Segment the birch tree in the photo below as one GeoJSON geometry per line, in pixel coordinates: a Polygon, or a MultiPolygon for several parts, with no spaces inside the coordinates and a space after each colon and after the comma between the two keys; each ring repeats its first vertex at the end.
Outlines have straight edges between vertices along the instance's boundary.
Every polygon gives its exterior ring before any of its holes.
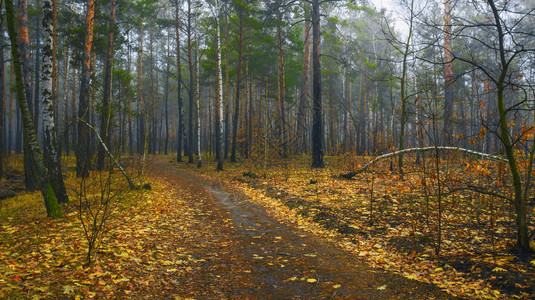
{"type": "Polygon", "coordinates": [[[218,156],[217,170],[223,170],[223,161],[224,163],[223,150],[224,145],[223,142],[223,102],[221,98],[223,91],[222,79],[221,64],[221,54],[220,27],[220,16],[219,1],[215,0],[215,10],[216,40],[216,104],[218,112],[217,117],[218,115],[216,130],[216,140],[218,156]]]}
{"type": "Polygon", "coordinates": [[[43,19],[44,39],[41,69],[42,67],[41,77],[42,87],[43,123],[44,145],[45,153],[44,157],[48,172],[49,179],[56,196],[59,203],[68,203],[68,197],[65,187],[61,170],[61,164],[57,139],[57,133],[54,116],[53,93],[53,38],[54,34],[53,17],[53,0],[43,0],[43,19]]]}
{"type": "Polygon", "coordinates": [[[17,98],[22,117],[24,136],[26,137],[27,145],[30,151],[31,163],[35,166],[37,178],[41,192],[43,196],[48,217],[59,217],[63,215],[52,187],[48,180],[47,173],[41,152],[37,140],[37,138],[33,124],[33,119],[28,104],[28,99],[25,90],[21,65],[21,55],[19,51],[18,38],[15,26],[15,17],[14,8],[12,0],[5,0],[5,6],[9,37],[11,42],[11,50],[16,80],[16,84],[17,98]]]}

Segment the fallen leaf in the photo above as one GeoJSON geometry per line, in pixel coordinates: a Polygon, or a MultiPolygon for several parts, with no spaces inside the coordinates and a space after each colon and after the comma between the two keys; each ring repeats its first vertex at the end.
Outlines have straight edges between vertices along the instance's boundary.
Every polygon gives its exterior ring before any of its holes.
{"type": "Polygon", "coordinates": [[[386,290],[387,285],[383,285],[379,287],[378,286],[377,290],[386,290]]]}
{"type": "Polygon", "coordinates": [[[305,280],[309,283],[313,283],[317,282],[317,279],[313,278],[309,278],[305,280]]]}
{"type": "Polygon", "coordinates": [[[63,293],[66,294],[70,294],[74,292],[74,290],[72,286],[68,285],[67,285],[63,287],[63,293]]]}

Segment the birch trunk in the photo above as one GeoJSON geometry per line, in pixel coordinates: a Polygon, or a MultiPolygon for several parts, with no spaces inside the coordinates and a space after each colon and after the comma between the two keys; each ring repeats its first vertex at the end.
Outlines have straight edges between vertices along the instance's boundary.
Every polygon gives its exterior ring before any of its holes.
{"type": "Polygon", "coordinates": [[[218,159],[217,170],[223,170],[223,160],[224,162],[223,153],[223,112],[223,102],[221,98],[223,91],[222,81],[221,62],[220,35],[220,21],[219,17],[220,13],[219,4],[219,0],[215,0],[216,12],[216,78],[216,101],[218,112],[217,129],[216,127],[217,132],[216,132],[218,159]]]}
{"type": "MultiPolygon", "coordinates": [[[[39,131],[40,123],[39,125],[40,105],[40,100],[39,96],[40,90],[40,76],[41,42],[40,40],[41,36],[41,29],[39,19],[39,12],[35,17],[35,35],[36,33],[35,41],[36,45],[35,54],[35,70],[34,93],[33,92],[34,100],[34,121],[36,133],[39,141],[39,131]]],[[[38,10],[41,2],[37,0],[35,5],[35,9],[38,10]]]]}
{"type": "Polygon", "coordinates": [[[11,48],[13,63],[15,67],[16,86],[18,101],[23,121],[23,128],[28,147],[30,150],[31,162],[35,167],[39,186],[43,196],[48,217],[59,217],[63,215],[52,187],[48,180],[47,173],[37,139],[33,124],[32,116],[28,106],[28,99],[24,90],[23,76],[21,66],[21,56],[19,49],[17,34],[15,28],[15,16],[12,0],[6,0],[5,4],[9,35],[11,43],[11,48]]]}
{"type": "Polygon", "coordinates": [[[61,170],[61,164],[57,140],[57,131],[55,125],[53,98],[53,6],[52,0],[44,0],[43,5],[43,18],[44,38],[41,79],[42,84],[43,118],[44,152],[45,163],[48,169],[49,180],[56,195],[58,203],[66,203],[69,201],[65,187],[61,170]]]}

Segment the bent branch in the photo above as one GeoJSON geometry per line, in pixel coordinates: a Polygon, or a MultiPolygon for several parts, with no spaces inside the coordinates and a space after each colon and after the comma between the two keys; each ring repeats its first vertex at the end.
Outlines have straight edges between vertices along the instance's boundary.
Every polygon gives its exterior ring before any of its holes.
{"type": "Polygon", "coordinates": [[[417,152],[422,152],[439,150],[446,151],[456,151],[474,155],[479,156],[483,159],[487,159],[496,161],[500,161],[509,162],[506,158],[485,153],[475,151],[463,148],[447,146],[431,146],[433,147],[415,148],[411,148],[397,151],[385,154],[377,157],[355,171],[350,172],[345,174],[340,174],[339,177],[342,178],[350,179],[356,175],[364,171],[372,165],[379,161],[387,158],[396,156],[408,153],[417,152]]]}

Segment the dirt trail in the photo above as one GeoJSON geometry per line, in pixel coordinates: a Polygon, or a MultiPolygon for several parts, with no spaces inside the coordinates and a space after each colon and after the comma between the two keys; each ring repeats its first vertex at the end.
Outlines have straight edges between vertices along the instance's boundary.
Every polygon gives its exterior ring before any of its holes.
{"type": "Polygon", "coordinates": [[[188,202],[198,209],[199,226],[209,230],[209,236],[193,234],[183,247],[196,247],[195,255],[203,261],[187,278],[179,280],[177,288],[183,296],[192,296],[198,298],[252,298],[269,299],[313,298],[318,299],[333,298],[367,299],[447,299],[452,297],[432,285],[418,282],[390,273],[370,267],[365,263],[322,239],[279,222],[268,215],[264,209],[237,192],[233,192],[217,183],[204,180],[189,171],[184,170],[165,159],[155,159],[154,164],[155,169],[173,189],[187,189],[191,196],[188,202]]]}

